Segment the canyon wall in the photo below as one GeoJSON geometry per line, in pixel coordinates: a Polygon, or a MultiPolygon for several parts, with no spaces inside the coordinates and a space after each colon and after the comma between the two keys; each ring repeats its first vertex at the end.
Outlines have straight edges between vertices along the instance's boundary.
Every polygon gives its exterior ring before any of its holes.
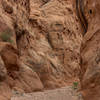
{"type": "Polygon", "coordinates": [[[100,5],[99,0],[84,0],[84,6],[81,8],[84,8],[84,14],[88,23],[88,29],[84,36],[82,36],[83,30],[81,25],[80,20],[77,16],[76,12],[75,0],[0,0],[0,99],[5,100],[10,100],[11,96],[17,93],[29,93],[37,91],[43,91],[47,89],[53,89],[62,87],[68,85],[74,81],[78,81],[78,77],[80,79],[81,89],[84,99],[85,100],[100,100],[100,90],[99,92],[100,87],[99,83],[100,77],[100,32],[99,26],[100,22],[100,5]]]}
{"type": "Polygon", "coordinates": [[[80,50],[82,38],[82,32],[79,21],[74,8],[75,7],[72,2],[73,1],[67,0],[0,0],[0,85],[0,99],[5,100],[6,100],[10,99],[13,94],[18,93],[30,93],[36,91],[42,91],[46,89],[53,89],[65,86],[69,84],[72,80],[76,80],[79,74],[80,66],[80,50]]]}
{"type": "Polygon", "coordinates": [[[87,19],[88,23],[88,30],[84,37],[83,38],[81,52],[82,61],[81,64],[81,73],[80,77],[82,88],[84,99],[85,100],[100,100],[100,1],[98,0],[85,0],[85,15],[87,19]]]}

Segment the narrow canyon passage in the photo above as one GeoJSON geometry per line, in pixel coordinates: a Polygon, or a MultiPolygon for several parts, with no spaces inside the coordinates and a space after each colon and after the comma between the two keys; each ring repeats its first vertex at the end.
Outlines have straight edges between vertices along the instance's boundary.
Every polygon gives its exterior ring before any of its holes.
{"type": "Polygon", "coordinates": [[[41,100],[57,100],[82,100],[81,96],[85,100],[100,100],[100,68],[100,0],[0,0],[0,100],[41,100]]]}

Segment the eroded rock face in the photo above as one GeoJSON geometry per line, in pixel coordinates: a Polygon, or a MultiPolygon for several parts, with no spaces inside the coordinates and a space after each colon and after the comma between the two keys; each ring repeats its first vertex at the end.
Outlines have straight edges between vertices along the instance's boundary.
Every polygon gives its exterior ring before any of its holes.
{"type": "Polygon", "coordinates": [[[18,71],[19,70],[18,61],[19,60],[18,53],[17,49],[16,49],[12,46],[9,44],[5,44],[1,43],[0,47],[1,47],[0,53],[3,60],[8,71],[10,68],[10,70],[14,70],[18,71]]]}
{"type": "Polygon", "coordinates": [[[84,97],[85,100],[100,100],[100,1],[98,0],[86,0],[86,5],[85,14],[86,14],[89,26],[88,27],[88,31],[84,37],[83,45],[82,47],[81,54],[82,58],[81,75],[81,83],[83,91],[84,97]]]}
{"type": "MultiPolygon", "coordinates": [[[[1,82],[0,89],[1,94],[0,99],[5,100],[11,97],[13,92],[31,92],[46,89],[52,89],[60,87],[65,86],[68,81],[74,77],[77,77],[80,67],[80,50],[82,38],[81,34],[82,32],[80,25],[73,8],[72,4],[74,5],[75,0],[0,0],[0,43],[0,71],[3,71],[3,74],[0,73],[0,77],[7,77],[1,82]],[[14,34],[9,38],[8,36],[5,40],[5,35],[1,36],[7,31],[4,31],[9,28],[14,34]],[[11,42],[11,39],[13,39],[14,43],[11,42]],[[3,31],[4,33],[1,33],[3,31]]],[[[82,46],[81,51],[82,62],[81,63],[81,70],[80,77],[81,85],[83,92],[84,99],[87,100],[100,100],[100,72],[100,15],[100,4],[99,0],[84,0],[85,5],[84,9],[85,16],[88,22],[88,30],[84,37],[82,46]]]]}
{"type": "Polygon", "coordinates": [[[5,67],[4,63],[1,57],[0,55],[0,81],[6,80],[5,79],[7,75],[7,71],[5,67]]]}
{"type": "MultiPolygon", "coordinates": [[[[80,67],[79,62],[80,64],[80,49],[82,37],[81,32],[80,25],[77,17],[74,11],[72,4],[73,1],[67,0],[69,1],[61,0],[9,0],[1,0],[0,3],[0,16],[4,23],[11,29],[15,36],[11,36],[15,42],[7,44],[3,44],[1,51],[1,56],[3,60],[8,73],[7,76],[6,80],[4,82],[8,87],[11,94],[12,96],[12,91],[31,92],[46,89],[54,89],[59,87],[66,86],[66,83],[73,78],[76,78],[79,72],[80,67]]],[[[3,41],[2,38],[0,44],[10,41],[3,41]]]]}
{"type": "Polygon", "coordinates": [[[19,92],[20,93],[28,92],[39,91],[43,89],[43,87],[42,83],[39,78],[36,72],[35,72],[30,68],[26,65],[20,61],[19,57],[18,52],[14,46],[12,46],[12,45],[8,43],[0,42],[0,56],[1,54],[0,61],[0,82],[1,84],[0,89],[1,95],[0,99],[4,99],[1,97],[6,96],[3,98],[7,98],[3,100],[5,100],[9,98],[13,95],[13,93],[19,92]],[[3,91],[3,87],[5,88],[3,91]],[[8,93],[7,94],[7,95],[4,94],[8,93]]]}

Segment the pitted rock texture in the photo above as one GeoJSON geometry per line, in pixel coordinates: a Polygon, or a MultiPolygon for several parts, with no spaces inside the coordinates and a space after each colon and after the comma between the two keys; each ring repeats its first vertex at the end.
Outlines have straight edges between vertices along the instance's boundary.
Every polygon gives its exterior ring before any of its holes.
{"type": "Polygon", "coordinates": [[[7,71],[4,76],[6,77],[1,86],[6,88],[3,91],[1,87],[1,99],[3,100],[10,98],[13,90],[17,90],[21,92],[30,93],[36,91],[40,91],[46,89],[52,89],[59,88],[63,86],[65,86],[78,78],[78,76],[80,68],[80,50],[82,38],[81,29],[80,23],[74,11],[75,10],[73,4],[74,0],[0,0],[0,25],[1,23],[0,30],[0,55],[4,63],[4,67],[7,71]],[[5,96],[6,91],[9,95],[5,96]]]}
{"type": "Polygon", "coordinates": [[[83,44],[81,50],[82,61],[81,64],[81,73],[80,77],[82,89],[83,90],[84,100],[100,100],[100,1],[98,0],[85,0],[86,3],[85,8],[85,14],[88,21],[88,31],[84,37],[83,44]]]}
{"type": "Polygon", "coordinates": [[[100,0],[84,0],[84,7],[81,8],[84,9],[84,13],[88,23],[88,28],[87,32],[83,38],[82,35],[82,28],[79,20],[76,14],[75,7],[75,0],[0,0],[0,100],[9,100],[13,94],[12,91],[16,90],[23,93],[31,93],[31,92],[57,88],[68,85],[69,82],[71,82],[79,77],[81,85],[81,89],[85,100],[100,100],[100,0]],[[80,56],[81,53],[81,58],[80,56]]]}

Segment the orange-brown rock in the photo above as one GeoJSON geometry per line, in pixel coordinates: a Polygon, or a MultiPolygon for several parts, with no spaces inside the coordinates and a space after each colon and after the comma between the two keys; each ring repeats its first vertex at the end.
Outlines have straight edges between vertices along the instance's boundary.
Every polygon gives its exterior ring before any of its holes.
{"type": "Polygon", "coordinates": [[[59,87],[66,86],[67,82],[77,77],[79,75],[81,85],[81,89],[85,100],[100,100],[100,42],[100,0],[84,0],[84,7],[82,7],[83,12],[85,16],[88,23],[88,29],[82,40],[82,28],[79,20],[76,15],[75,6],[75,0],[0,0],[0,79],[4,78],[0,83],[0,99],[3,100],[9,99],[14,93],[21,92],[28,92],[39,91],[45,89],[54,89],[59,87]],[[80,47],[81,49],[81,58],[82,58],[80,63],[80,47]],[[79,73],[79,69],[80,71],[80,76],[79,73]],[[80,69],[81,64],[81,71],[80,69]],[[82,41],[82,46],[81,44],[82,41]]]}
{"type": "Polygon", "coordinates": [[[5,80],[5,79],[7,75],[7,70],[1,57],[0,55],[0,82],[4,80],[5,80]]]}
{"type": "MultiPolygon", "coordinates": [[[[56,82],[55,88],[59,86],[63,86],[68,79],[74,77],[78,76],[80,66],[79,64],[80,60],[80,56],[81,36],[81,31],[79,23],[73,9],[72,2],[68,1],[53,0],[47,1],[43,1],[33,0],[35,1],[29,0],[12,1],[2,0],[4,1],[9,5],[13,8],[13,13],[11,14],[6,13],[2,4],[1,7],[1,17],[7,25],[15,31],[16,37],[17,47],[19,51],[20,55],[19,55],[21,60],[26,64],[28,65],[38,74],[44,85],[49,83],[48,81],[50,80],[50,82],[54,83],[56,82]],[[61,84],[59,85],[59,80],[62,85],[61,84]],[[44,73],[45,75],[41,74],[44,73]]],[[[16,56],[12,54],[13,57],[16,56]]]]}
{"type": "Polygon", "coordinates": [[[3,60],[8,73],[7,76],[6,80],[4,82],[10,89],[10,91],[12,91],[31,92],[40,90],[45,89],[52,89],[64,86],[66,85],[68,81],[78,76],[80,67],[80,49],[82,38],[82,36],[79,22],[73,8],[72,1],[68,0],[1,0],[0,3],[0,16],[3,21],[13,32],[15,36],[14,39],[16,41],[15,44],[11,43],[8,44],[9,41],[4,41],[1,39],[2,42],[0,44],[2,49],[0,49],[0,53],[3,60]],[[6,46],[5,42],[7,42],[6,46]],[[3,41],[3,45],[2,44],[3,41]]]}
{"type": "Polygon", "coordinates": [[[84,100],[100,100],[100,1],[98,0],[84,0],[87,1],[85,7],[85,11],[86,17],[88,21],[88,31],[84,37],[83,44],[81,51],[82,61],[81,66],[82,64],[81,69],[81,78],[80,76],[82,89],[83,90],[84,100]]]}
{"type": "MultiPolygon", "coordinates": [[[[38,77],[37,73],[33,71],[33,70],[23,63],[21,62],[19,56],[18,51],[15,47],[8,43],[0,42],[0,56],[1,54],[0,63],[0,81],[1,85],[0,92],[4,93],[5,95],[6,91],[7,91],[10,91],[7,93],[9,93],[6,98],[5,100],[9,97],[10,98],[13,94],[12,90],[13,91],[15,92],[13,93],[19,92],[17,93],[22,92],[22,93],[26,92],[30,92],[42,90],[43,88],[42,82],[41,82],[39,77],[38,77]],[[2,87],[5,87],[5,91],[2,90],[2,87]],[[4,60],[4,64],[3,62],[4,60]]],[[[0,95],[3,96],[3,94],[0,95]]]]}
{"type": "Polygon", "coordinates": [[[0,49],[0,54],[5,64],[5,66],[7,69],[7,70],[11,69],[9,70],[14,70],[18,71],[19,70],[18,61],[19,60],[18,53],[17,49],[16,49],[10,44],[5,44],[7,43],[3,44],[5,43],[0,43],[0,47],[1,51],[0,49]]]}

